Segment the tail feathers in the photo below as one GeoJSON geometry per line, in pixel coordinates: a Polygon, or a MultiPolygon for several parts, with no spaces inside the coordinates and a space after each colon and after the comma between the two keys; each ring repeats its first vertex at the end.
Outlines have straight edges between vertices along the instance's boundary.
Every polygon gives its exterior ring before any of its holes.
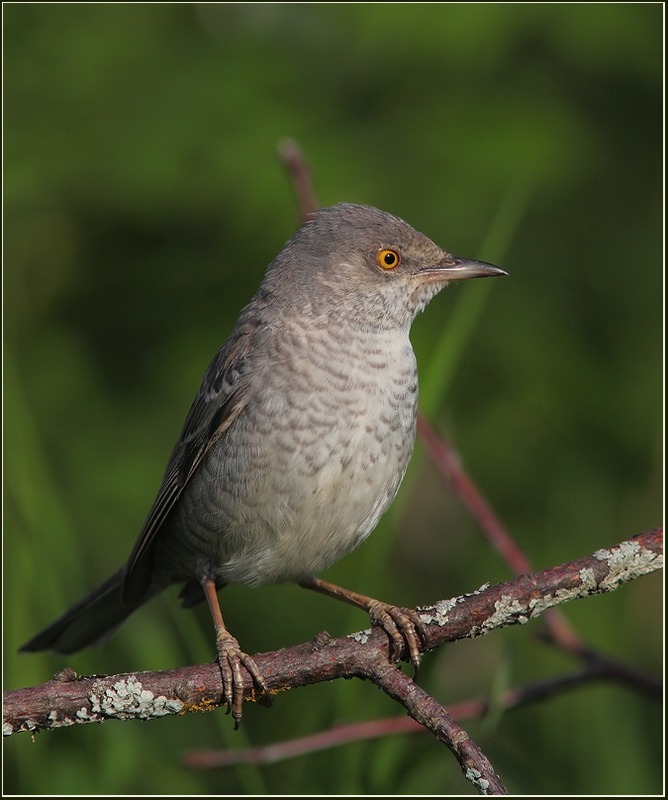
{"type": "Polygon", "coordinates": [[[31,652],[49,650],[64,654],[76,652],[90,645],[98,644],[112,634],[121,623],[156,592],[150,592],[137,601],[129,605],[123,605],[121,598],[121,588],[123,576],[122,568],[91,593],[73,606],[62,616],[24,645],[20,651],[31,652]]]}

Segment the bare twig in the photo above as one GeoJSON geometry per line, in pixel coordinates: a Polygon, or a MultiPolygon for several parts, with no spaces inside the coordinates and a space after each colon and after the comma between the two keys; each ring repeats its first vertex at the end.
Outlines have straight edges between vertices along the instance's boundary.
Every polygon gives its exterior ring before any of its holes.
{"type": "Polygon", "coordinates": [[[404,706],[411,717],[433,733],[437,739],[449,748],[457,760],[465,777],[474,785],[480,794],[505,795],[507,791],[488,759],[477,745],[438,701],[414,683],[412,679],[382,658],[376,658],[372,668],[368,673],[368,677],[385,692],[404,706]]]}
{"type": "MultiPolygon", "coordinates": [[[[276,763],[350,743],[401,734],[425,733],[425,727],[409,716],[398,716],[389,718],[356,723],[337,725],[328,730],[305,736],[257,747],[219,750],[199,750],[186,753],[183,760],[187,766],[197,769],[220,769],[244,764],[251,765],[264,765],[276,763]]],[[[492,699],[488,697],[476,698],[449,705],[448,710],[451,717],[457,721],[484,717],[492,708],[509,712],[533,703],[544,701],[565,692],[583,687],[593,682],[618,679],[616,672],[612,672],[603,665],[597,664],[575,672],[513,688],[492,699]]],[[[652,695],[661,685],[649,678],[648,689],[652,695]]]]}
{"type": "Polygon", "coordinates": [[[418,416],[418,432],[426,448],[428,454],[445,479],[452,485],[460,498],[480,525],[490,543],[494,546],[511,569],[516,575],[527,574],[532,568],[529,559],[509,534],[496,514],[464,469],[456,452],[443,436],[436,433],[424,415],[418,416]]]}
{"type": "Polygon", "coordinates": [[[310,169],[303,153],[296,142],[290,139],[286,139],[281,142],[278,147],[279,156],[290,175],[292,185],[296,195],[299,214],[302,221],[306,220],[312,212],[319,208],[319,203],[314,188],[310,169]]]}

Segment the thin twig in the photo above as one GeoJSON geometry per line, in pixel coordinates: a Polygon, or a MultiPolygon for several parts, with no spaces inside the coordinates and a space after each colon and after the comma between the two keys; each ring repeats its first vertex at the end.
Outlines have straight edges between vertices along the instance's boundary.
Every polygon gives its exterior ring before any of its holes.
{"type": "Polygon", "coordinates": [[[437,739],[447,746],[456,758],[464,775],[482,795],[504,795],[508,792],[488,759],[479,747],[438,701],[414,683],[412,679],[382,658],[377,658],[367,676],[388,695],[403,705],[411,717],[433,733],[437,739]]]}
{"type": "Polygon", "coordinates": [[[298,209],[302,222],[307,220],[310,214],[320,206],[314,188],[310,169],[303,153],[296,142],[289,138],[279,143],[278,150],[279,155],[291,178],[291,183],[296,194],[298,209]]]}
{"type": "Polygon", "coordinates": [[[480,525],[491,544],[495,547],[515,575],[527,574],[532,568],[529,559],[509,534],[505,527],[464,469],[456,452],[443,436],[436,433],[424,415],[420,414],[418,418],[418,433],[425,445],[428,454],[440,472],[453,487],[460,498],[480,525]]]}
{"type": "Polygon", "coordinates": [[[385,719],[336,726],[328,730],[307,736],[262,746],[236,749],[191,751],[184,754],[183,761],[187,766],[197,769],[217,769],[246,764],[251,765],[266,765],[280,762],[345,744],[401,733],[425,732],[424,727],[410,717],[402,716],[385,719]]]}
{"type": "MultiPolygon", "coordinates": [[[[457,454],[445,437],[436,433],[424,415],[420,414],[418,418],[418,433],[425,445],[428,454],[445,479],[452,485],[459,497],[479,524],[484,534],[516,575],[526,574],[533,569],[530,560],[515,541],[469,475],[465,470],[457,454]]],[[[585,652],[586,648],[582,640],[560,611],[552,610],[545,615],[544,622],[549,631],[551,640],[570,652],[581,655],[585,652]]]]}
{"type": "MultiPolygon", "coordinates": [[[[401,734],[425,733],[425,727],[407,715],[384,719],[337,725],[326,731],[262,746],[236,749],[191,751],[184,755],[184,763],[193,769],[220,769],[244,764],[251,765],[266,765],[280,762],[350,743],[401,734]]],[[[615,680],[617,676],[601,665],[593,665],[572,673],[512,688],[502,693],[498,698],[480,697],[449,705],[447,710],[455,721],[482,718],[493,708],[507,713],[537,702],[544,701],[562,693],[583,687],[593,682],[605,680],[615,680]]]]}

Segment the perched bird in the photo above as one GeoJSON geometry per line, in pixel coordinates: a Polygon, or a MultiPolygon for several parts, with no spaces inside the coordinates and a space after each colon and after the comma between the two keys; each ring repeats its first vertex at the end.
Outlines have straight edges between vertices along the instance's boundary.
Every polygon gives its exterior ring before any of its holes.
{"type": "Polygon", "coordinates": [[[254,586],[289,581],[343,599],[369,612],[373,623],[382,626],[391,638],[393,658],[407,651],[416,669],[419,663],[419,615],[325,582],[316,576],[365,540],[395,497],[412,454],[416,433],[417,369],[408,331],[414,318],[449,281],[506,274],[493,265],[451,255],[401,219],[368,206],[343,203],[315,212],[272,262],[253,300],[242,311],[231,335],[210,363],[169,461],[161,486],[127,564],[23,647],[24,651],[52,650],[68,654],[102,640],[139,607],[171,584],[185,582],[180,597],[187,608],[206,598],[213,618],[225,701],[238,726],[242,711],[244,665],[261,691],[268,690],[262,674],[224,625],[217,590],[232,582],[254,586]]]}

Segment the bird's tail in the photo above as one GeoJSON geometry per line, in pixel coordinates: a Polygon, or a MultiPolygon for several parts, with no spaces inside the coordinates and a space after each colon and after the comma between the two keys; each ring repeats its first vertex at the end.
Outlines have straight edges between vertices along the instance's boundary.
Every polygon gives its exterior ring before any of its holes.
{"type": "Polygon", "coordinates": [[[128,605],[123,604],[121,597],[121,589],[123,577],[123,569],[122,568],[87,596],[73,606],[58,619],[21,647],[21,651],[30,652],[49,650],[64,654],[76,652],[88,646],[99,643],[111,635],[124,620],[159,590],[149,591],[138,600],[128,605]]]}

